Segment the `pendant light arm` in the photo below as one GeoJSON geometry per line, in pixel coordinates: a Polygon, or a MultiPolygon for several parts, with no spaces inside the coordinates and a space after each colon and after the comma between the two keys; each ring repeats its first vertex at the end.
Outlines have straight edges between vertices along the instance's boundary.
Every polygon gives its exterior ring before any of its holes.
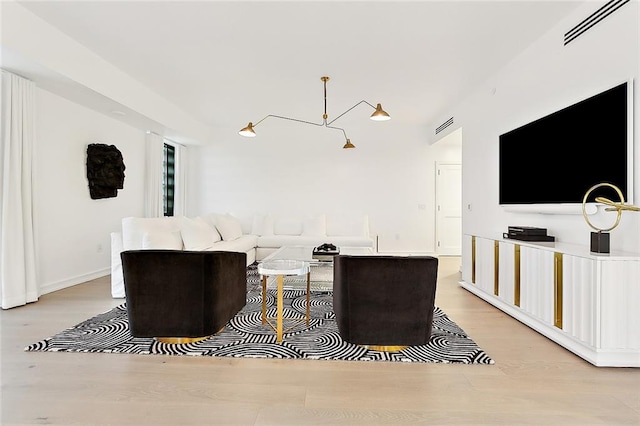
{"type": "Polygon", "coordinates": [[[362,100],[351,107],[338,116],[334,119],[327,123],[329,124],[329,125],[337,120],[349,112],[353,109],[360,105],[360,104],[365,103],[370,106],[375,110],[377,108],[365,100],[362,100]]]}
{"type": "Polygon", "coordinates": [[[326,124],[324,123],[315,123],[299,119],[282,116],[277,115],[269,114],[254,124],[253,123],[253,127],[255,127],[259,124],[266,119],[270,117],[276,118],[293,121],[299,122],[316,126],[322,126],[326,124]]]}
{"type": "Polygon", "coordinates": [[[346,132],[343,128],[340,128],[328,125],[329,124],[325,124],[325,127],[332,129],[334,129],[342,131],[346,141],[348,138],[346,132]]]}

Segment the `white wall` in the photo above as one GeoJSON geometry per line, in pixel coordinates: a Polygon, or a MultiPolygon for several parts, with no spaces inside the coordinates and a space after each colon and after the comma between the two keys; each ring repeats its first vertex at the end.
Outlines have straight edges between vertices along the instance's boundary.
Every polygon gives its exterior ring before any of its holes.
{"type": "Polygon", "coordinates": [[[119,230],[122,216],[143,216],[144,132],[74,103],[39,88],[37,93],[35,158],[35,220],[39,287],[41,295],[110,273],[110,232],[119,230]],[[90,198],[86,173],[86,148],[89,143],[103,143],[116,146],[121,152],[126,166],[124,188],[118,191],[118,197],[96,200],[90,198]]]}
{"type": "MultiPolygon", "coordinates": [[[[635,78],[634,109],[635,140],[634,193],[635,204],[640,200],[640,146],[638,135],[640,131],[639,22],[638,2],[630,2],[566,46],[563,45],[563,34],[597,9],[600,5],[588,2],[533,44],[462,102],[442,116],[453,116],[463,128],[463,233],[499,238],[509,225],[544,226],[557,241],[588,245],[590,229],[581,215],[554,215],[530,213],[508,213],[498,206],[498,138],[500,134],[593,95],[631,78],[635,78]]],[[[619,227],[611,232],[612,249],[639,253],[640,249],[640,213],[625,212],[619,227]]],[[[597,167],[598,157],[596,152],[591,164],[568,164],[567,167],[597,167]]],[[[593,218],[601,223],[614,223],[607,217],[593,218]]],[[[606,141],[602,141],[602,149],[606,149],[606,141]]],[[[536,176],[522,177],[530,179],[536,176]]]]}
{"type": "MultiPolygon", "coordinates": [[[[271,118],[256,128],[257,138],[243,138],[236,133],[245,123],[237,123],[237,127],[221,129],[215,140],[203,147],[190,148],[189,214],[193,215],[211,212],[230,212],[243,216],[264,213],[297,215],[319,213],[369,214],[372,233],[379,236],[380,250],[434,253],[435,193],[435,161],[449,161],[461,158],[460,149],[428,144],[427,129],[408,126],[393,121],[373,122],[364,114],[353,111],[351,119],[343,124],[356,149],[342,150],[344,142],[341,132],[271,118]]],[[[308,117],[295,117],[312,120],[308,117]]]]}

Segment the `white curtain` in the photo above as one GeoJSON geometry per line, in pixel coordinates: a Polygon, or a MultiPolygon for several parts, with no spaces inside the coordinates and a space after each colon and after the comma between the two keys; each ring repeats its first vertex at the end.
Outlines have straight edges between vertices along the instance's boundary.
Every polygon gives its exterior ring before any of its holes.
{"type": "Polygon", "coordinates": [[[36,258],[33,211],[33,157],[35,126],[35,83],[6,71],[2,70],[0,96],[1,100],[0,171],[0,290],[1,308],[6,309],[37,301],[39,297],[36,274],[36,258]]]}
{"type": "Polygon", "coordinates": [[[186,174],[187,168],[187,147],[175,143],[176,155],[176,167],[175,186],[174,209],[174,216],[187,216],[186,200],[187,196],[187,178],[186,174]]]}
{"type": "Polygon", "coordinates": [[[164,217],[163,192],[162,182],[163,172],[162,166],[163,164],[163,156],[164,144],[162,136],[147,131],[145,145],[146,160],[145,161],[145,196],[144,211],[145,217],[164,217]]]}

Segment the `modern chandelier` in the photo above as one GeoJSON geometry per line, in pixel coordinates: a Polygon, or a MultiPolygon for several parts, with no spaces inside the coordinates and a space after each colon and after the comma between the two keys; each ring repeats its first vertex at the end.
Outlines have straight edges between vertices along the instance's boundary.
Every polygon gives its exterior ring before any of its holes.
{"type": "Polygon", "coordinates": [[[322,117],[323,119],[321,123],[315,123],[304,120],[282,116],[270,114],[266,116],[254,124],[251,122],[244,128],[239,131],[239,134],[246,137],[255,137],[256,135],[254,127],[258,126],[261,122],[270,117],[294,121],[315,126],[321,126],[342,131],[345,138],[346,142],[343,148],[346,149],[355,147],[347,136],[346,131],[342,128],[331,126],[331,124],[356,107],[361,104],[364,103],[376,110],[371,114],[370,119],[376,121],[385,121],[391,118],[382,108],[379,102],[375,107],[365,100],[360,101],[331,121],[327,121],[328,117],[327,110],[327,91],[326,87],[329,77],[324,76],[320,78],[324,85],[324,113],[322,117]]]}

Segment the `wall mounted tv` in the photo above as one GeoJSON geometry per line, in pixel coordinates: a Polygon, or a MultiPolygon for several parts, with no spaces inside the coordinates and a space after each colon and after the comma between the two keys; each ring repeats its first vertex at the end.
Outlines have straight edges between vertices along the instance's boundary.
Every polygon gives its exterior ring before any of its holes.
{"type": "MultiPolygon", "coordinates": [[[[632,202],[633,171],[632,95],[632,81],[628,81],[541,118],[499,136],[499,204],[505,206],[540,206],[581,205],[585,194],[592,185],[605,182],[611,183],[620,188],[627,202],[632,202]]],[[[593,202],[596,196],[604,196],[617,201],[618,197],[611,188],[604,187],[592,193],[588,201],[593,202]]]]}

